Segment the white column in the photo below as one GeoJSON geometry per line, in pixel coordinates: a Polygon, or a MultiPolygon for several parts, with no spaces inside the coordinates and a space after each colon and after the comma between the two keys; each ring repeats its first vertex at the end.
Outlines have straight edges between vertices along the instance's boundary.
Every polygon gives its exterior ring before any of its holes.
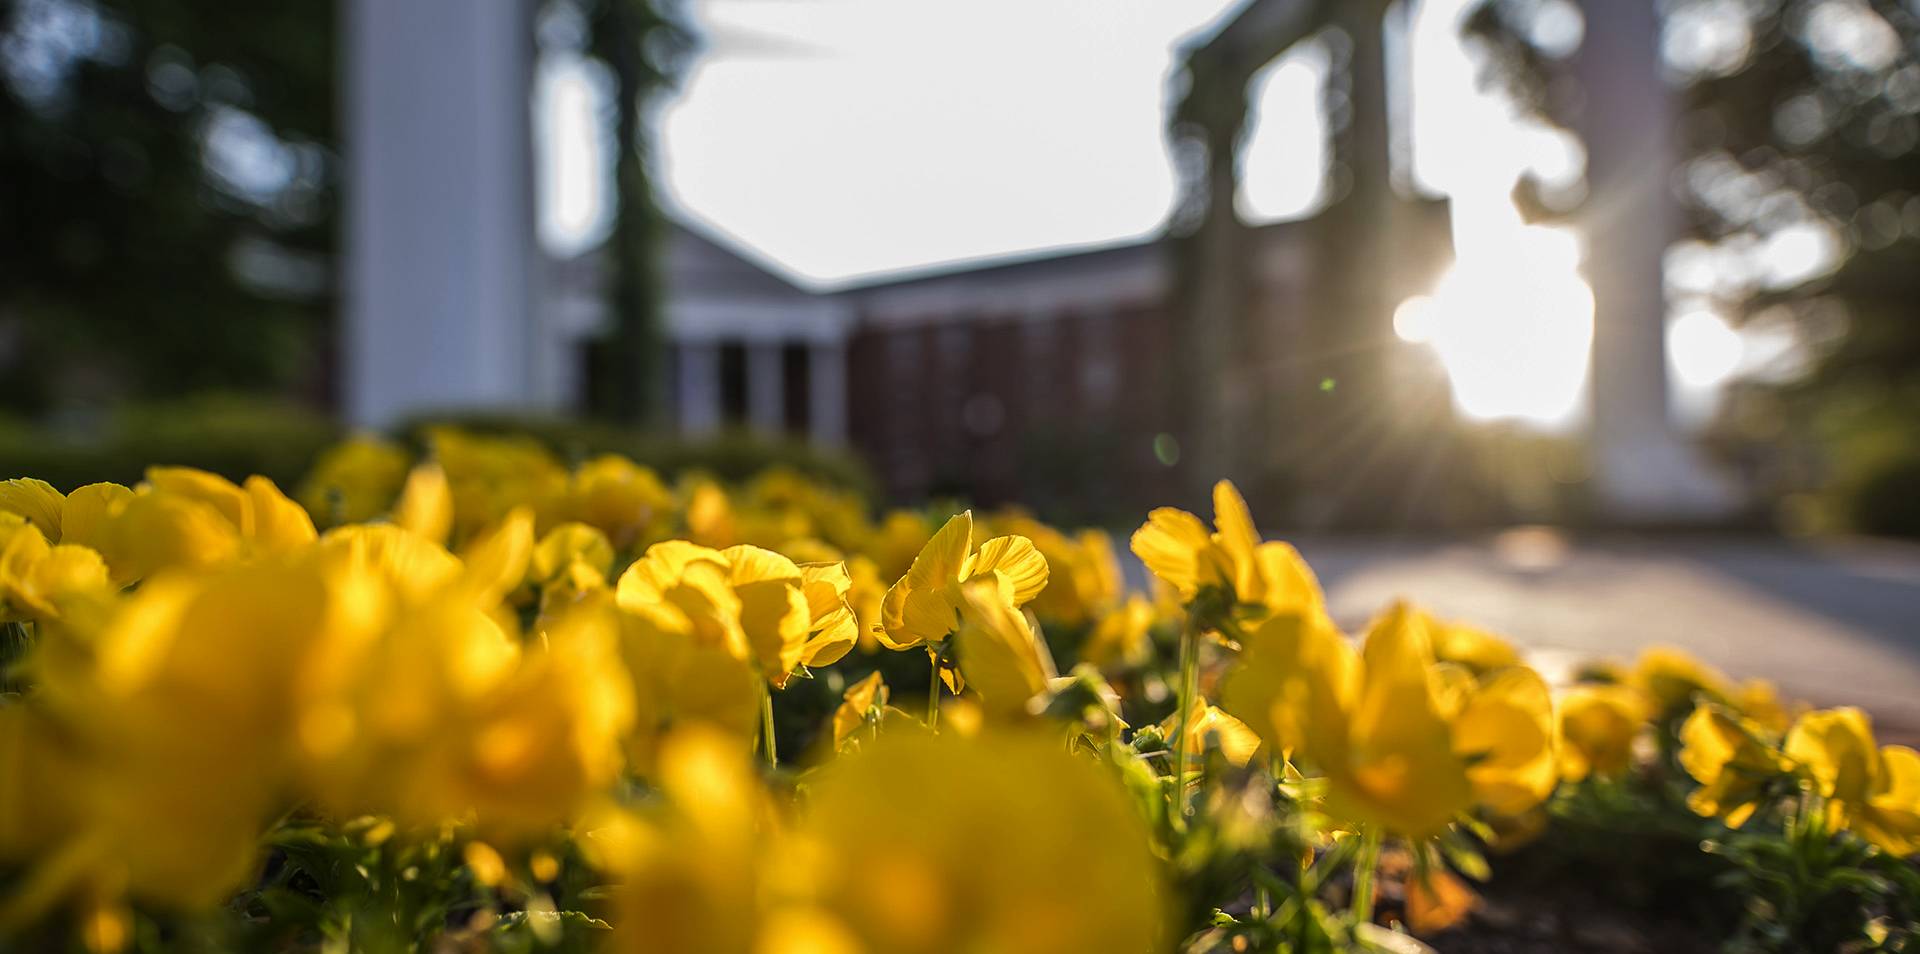
{"type": "Polygon", "coordinates": [[[837,446],[844,444],[847,436],[847,358],[845,342],[840,341],[812,343],[808,351],[809,411],[809,429],[812,440],[822,445],[837,446]]]}
{"type": "Polygon", "coordinates": [[[1626,521],[1703,519],[1729,511],[1738,502],[1729,484],[1706,468],[1695,448],[1676,433],[1669,414],[1663,256],[1677,234],[1678,220],[1670,185],[1677,117],[1673,94],[1662,76],[1659,48],[1661,26],[1654,0],[1585,0],[1586,31],[1575,67],[1585,88],[1582,133],[1589,156],[1587,209],[1582,224],[1589,246],[1588,269],[1596,300],[1592,369],[1592,433],[1598,501],[1609,516],[1626,521]]]}
{"type": "Polygon", "coordinates": [[[747,388],[749,423],[753,430],[766,434],[778,434],[783,428],[783,373],[781,344],[777,341],[752,341],[747,346],[747,388]]]}
{"type": "Polygon", "coordinates": [[[346,225],[343,403],[347,417],[356,424],[377,426],[425,410],[525,406],[533,396],[532,344],[535,268],[529,96],[533,50],[531,5],[525,0],[350,0],[343,7],[345,83],[346,225]]]}
{"type": "Polygon", "coordinates": [[[719,350],[718,345],[708,342],[687,342],[679,345],[676,403],[681,434],[692,436],[709,434],[718,429],[721,417],[719,350]]]}

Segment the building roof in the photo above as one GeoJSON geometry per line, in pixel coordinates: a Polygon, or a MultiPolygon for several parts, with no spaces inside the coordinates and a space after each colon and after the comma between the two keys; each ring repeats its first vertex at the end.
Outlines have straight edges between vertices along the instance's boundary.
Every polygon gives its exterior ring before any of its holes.
{"type": "MultiPolygon", "coordinates": [[[[784,277],[778,267],[764,261],[751,252],[700,225],[675,217],[668,227],[662,265],[672,294],[693,297],[723,296],[772,299],[817,297],[818,293],[805,289],[784,277]]],[[[594,247],[569,257],[549,261],[549,280],[558,293],[598,298],[604,279],[607,258],[604,247],[594,247]]]]}

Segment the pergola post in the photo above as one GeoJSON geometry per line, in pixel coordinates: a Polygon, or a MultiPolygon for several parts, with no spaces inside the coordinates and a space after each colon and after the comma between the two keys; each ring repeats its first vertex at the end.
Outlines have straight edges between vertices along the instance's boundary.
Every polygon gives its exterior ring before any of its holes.
{"type": "Polygon", "coordinates": [[[1586,31],[1575,67],[1586,97],[1579,130],[1587,148],[1589,198],[1580,224],[1588,242],[1587,273],[1596,301],[1591,377],[1594,487],[1604,515],[1625,522],[1687,521],[1723,515],[1738,503],[1733,489],[1706,468],[1696,451],[1675,429],[1670,415],[1663,261],[1680,225],[1670,186],[1677,118],[1673,93],[1663,78],[1659,49],[1661,23],[1653,0],[1585,0],[1586,31]]]}
{"type": "Polygon", "coordinates": [[[342,14],[346,151],[343,377],[342,405],[348,420],[359,426],[386,426],[420,411],[525,407],[554,390],[536,368],[538,258],[534,228],[529,90],[534,52],[531,5],[525,0],[348,0],[342,14]]]}

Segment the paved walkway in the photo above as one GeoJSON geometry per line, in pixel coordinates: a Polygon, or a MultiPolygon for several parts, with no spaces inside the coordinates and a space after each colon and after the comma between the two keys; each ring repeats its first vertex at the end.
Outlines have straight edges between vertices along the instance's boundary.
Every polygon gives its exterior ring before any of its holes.
{"type": "Polygon", "coordinates": [[[1413,599],[1442,615],[1475,622],[1529,648],[1547,673],[1584,658],[1611,657],[1627,660],[1649,645],[1669,644],[1685,648],[1736,677],[1761,676],[1774,680],[1785,693],[1822,705],[1857,703],[1875,714],[1886,735],[1920,738],[1920,547],[1870,541],[1797,544],[1773,540],[1728,538],[1613,539],[1574,543],[1548,530],[1518,530],[1474,541],[1396,541],[1342,538],[1295,540],[1326,586],[1333,615],[1350,631],[1357,631],[1376,610],[1398,595],[1413,599]]]}

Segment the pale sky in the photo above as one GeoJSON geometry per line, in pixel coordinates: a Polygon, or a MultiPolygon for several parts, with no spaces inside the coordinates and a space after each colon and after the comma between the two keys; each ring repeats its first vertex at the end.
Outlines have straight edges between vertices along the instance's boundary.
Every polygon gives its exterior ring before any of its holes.
{"type": "MultiPolygon", "coordinates": [[[[695,0],[690,13],[708,44],[662,117],[661,163],[670,201],[807,280],[827,284],[881,272],[1067,245],[1097,244],[1149,235],[1160,226],[1173,200],[1174,181],[1163,143],[1168,81],[1180,41],[1215,24],[1240,4],[1233,0],[695,0]]],[[[1255,120],[1243,158],[1247,168],[1243,209],[1260,221],[1298,216],[1317,206],[1326,151],[1319,101],[1327,63],[1311,46],[1274,64],[1254,84],[1255,120]]],[[[1458,135],[1463,125],[1504,120],[1504,107],[1482,102],[1451,26],[1465,0],[1426,0],[1417,33],[1418,129],[1437,115],[1458,135]]],[[[592,154],[576,148],[549,150],[544,233],[550,243],[569,248],[598,237],[604,175],[592,154]]],[[[554,63],[543,76],[547,141],[592,142],[597,89],[578,64],[554,63]]],[[[1420,162],[1429,181],[1434,160],[1455,159],[1422,145],[1420,162]]]]}
{"type": "MultiPolygon", "coordinates": [[[[1169,81],[1180,43],[1231,16],[1242,0],[692,0],[691,17],[706,43],[682,89],[662,110],[659,155],[667,202],[816,288],[892,272],[1054,248],[1140,239],[1160,229],[1173,201],[1174,179],[1163,141],[1169,81]]],[[[1395,121],[1412,143],[1416,179],[1428,190],[1451,197],[1458,266],[1406,316],[1403,338],[1430,346],[1453,379],[1456,404],[1470,416],[1565,428],[1584,412],[1593,302],[1578,271],[1583,252],[1577,233],[1524,224],[1509,195],[1518,177],[1529,171],[1561,190],[1579,190],[1586,159],[1576,138],[1520,118],[1502,97],[1480,93],[1457,27],[1471,0],[1411,0],[1416,11],[1411,37],[1389,37],[1412,53],[1395,121]]],[[[1328,67],[1324,49],[1310,43],[1262,71],[1249,92],[1256,109],[1243,155],[1242,212],[1255,222],[1300,217],[1318,207],[1327,151],[1320,102],[1328,67]]],[[[540,80],[542,239],[559,251],[588,248],[604,235],[607,167],[597,125],[605,81],[579,63],[548,59],[540,80]]],[[[1578,9],[1564,0],[1547,6],[1555,42],[1578,44],[1578,9]]],[[[1695,322],[1676,345],[1720,341],[1715,330],[1695,322]]]]}

